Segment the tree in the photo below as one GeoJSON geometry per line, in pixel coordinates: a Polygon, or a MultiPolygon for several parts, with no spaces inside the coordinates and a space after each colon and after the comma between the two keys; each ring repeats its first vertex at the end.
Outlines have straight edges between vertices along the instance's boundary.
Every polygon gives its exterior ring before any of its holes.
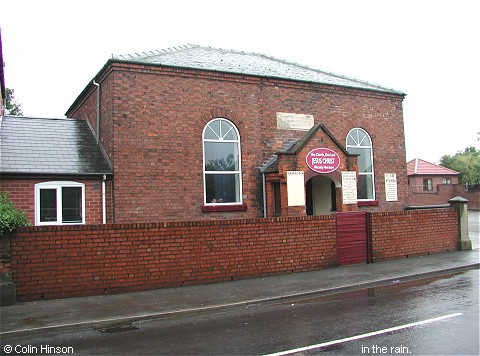
{"type": "Polygon", "coordinates": [[[454,156],[446,155],[442,156],[440,160],[440,165],[447,168],[452,169],[460,173],[460,183],[476,184],[480,184],[480,150],[478,150],[472,146],[465,148],[464,152],[458,151],[454,156]]]}
{"type": "Polygon", "coordinates": [[[17,102],[19,101],[14,99],[14,89],[12,89],[6,88],[6,113],[7,115],[11,115],[22,116],[23,114],[22,110],[21,109],[21,103],[17,102]]]}
{"type": "Polygon", "coordinates": [[[9,199],[8,194],[4,192],[0,192],[0,237],[2,237],[5,233],[13,231],[16,227],[23,226],[27,226],[31,225],[26,216],[26,212],[17,210],[14,206],[13,202],[9,199]]]}

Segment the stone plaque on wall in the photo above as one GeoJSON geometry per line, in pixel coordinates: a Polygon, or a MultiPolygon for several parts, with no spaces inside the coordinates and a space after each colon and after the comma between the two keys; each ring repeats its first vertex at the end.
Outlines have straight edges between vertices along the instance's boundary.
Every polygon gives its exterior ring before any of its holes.
{"type": "Polygon", "coordinates": [[[342,171],[342,188],[343,204],[357,204],[357,190],[356,171],[342,171]]]}
{"type": "Polygon", "coordinates": [[[277,122],[277,129],[294,130],[299,130],[308,131],[313,127],[314,123],[314,119],[313,115],[300,114],[288,113],[276,112],[277,122]]]}
{"type": "Polygon", "coordinates": [[[397,190],[397,185],[396,174],[394,173],[385,173],[385,193],[386,201],[398,201],[397,190]]]}

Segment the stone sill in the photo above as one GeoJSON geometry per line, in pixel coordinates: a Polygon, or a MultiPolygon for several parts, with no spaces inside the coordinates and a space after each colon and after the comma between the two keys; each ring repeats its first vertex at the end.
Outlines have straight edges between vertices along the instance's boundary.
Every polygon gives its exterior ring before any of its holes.
{"type": "Polygon", "coordinates": [[[202,212],[206,213],[207,212],[225,212],[240,211],[244,211],[248,210],[246,204],[225,205],[221,204],[222,205],[206,205],[202,206],[202,212]]]}

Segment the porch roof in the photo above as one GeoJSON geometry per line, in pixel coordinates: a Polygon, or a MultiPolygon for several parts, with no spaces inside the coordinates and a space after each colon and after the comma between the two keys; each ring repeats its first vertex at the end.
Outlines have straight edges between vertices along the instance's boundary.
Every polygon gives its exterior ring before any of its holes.
{"type": "Polygon", "coordinates": [[[294,155],[298,154],[301,150],[311,139],[317,131],[321,129],[333,142],[346,156],[358,156],[355,154],[350,154],[346,149],[333,135],[322,123],[316,123],[300,140],[288,142],[283,149],[278,152],[265,163],[260,169],[262,173],[273,173],[278,172],[278,156],[281,154],[290,155],[294,155]]]}

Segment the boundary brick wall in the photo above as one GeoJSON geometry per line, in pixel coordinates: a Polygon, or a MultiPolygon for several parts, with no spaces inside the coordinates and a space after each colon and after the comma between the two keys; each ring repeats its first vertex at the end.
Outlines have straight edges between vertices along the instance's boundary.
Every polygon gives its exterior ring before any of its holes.
{"type": "Polygon", "coordinates": [[[242,220],[221,220],[205,222],[193,222],[149,224],[126,224],[67,227],[50,227],[22,228],[12,236],[11,247],[12,252],[11,269],[19,301],[30,300],[116,293],[230,280],[252,277],[306,271],[335,266],[336,256],[335,221],[333,216],[242,220]]]}
{"type": "Polygon", "coordinates": [[[477,188],[472,188],[467,191],[462,184],[439,184],[434,186],[434,191],[425,191],[421,190],[416,186],[410,186],[409,199],[409,205],[413,206],[432,205],[436,205],[449,204],[448,200],[456,196],[460,196],[468,200],[468,209],[480,210],[480,190],[477,188]]]}
{"type": "Polygon", "coordinates": [[[458,238],[458,219],[457,212],[451,208],[445,209],[434,209],[410,211],[404,211],[386,212],[371,214],[370,223],[373,252],[373,262],[379,261],[423,255],[425,255],[436,252],[444,252],[456,250],[456,246],[458,238]]]}
{"type": "MultiPolygon", "coordinates": [[[[1,239],[1,271],[11,271],[16,288],[18,301],[130,292],[158,288],[206,283],[315,270],[337,266],[336,218],[334,214],[322,216],[182,222],[35,227],[24,227],[1,239]]],[[[454,250],[458,236],[458,225],[456,212],[452,209],[370,213],[374,262],[384,260],[454,250]]]]}

